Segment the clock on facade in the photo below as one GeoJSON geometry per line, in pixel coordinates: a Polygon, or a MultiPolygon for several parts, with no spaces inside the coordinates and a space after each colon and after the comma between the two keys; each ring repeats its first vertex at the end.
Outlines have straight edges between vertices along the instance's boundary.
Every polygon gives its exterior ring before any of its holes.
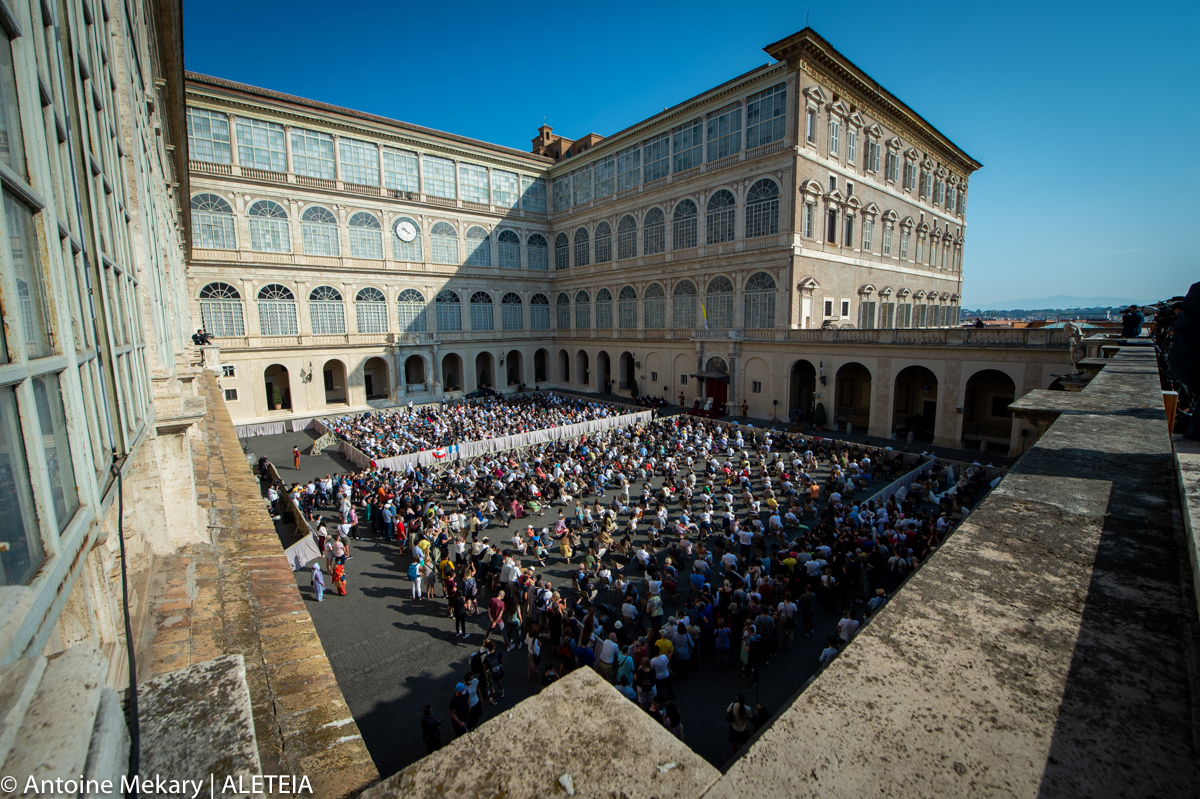
{"type": "Polygon", "coordinates": [[[404,219],[400,219],[395,226],[395,231],[398,238],[403,242],[407,243],[415,240],[417,233],[416,229],[413,223],[404,219]]]}

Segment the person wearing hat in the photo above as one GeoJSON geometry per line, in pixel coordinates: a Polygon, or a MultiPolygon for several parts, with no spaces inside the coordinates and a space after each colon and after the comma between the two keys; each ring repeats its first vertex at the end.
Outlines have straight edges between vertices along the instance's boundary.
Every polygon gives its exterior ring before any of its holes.
{"type": "Polygon", "coordinates": [[[455,687],[455,692],[449,703],[450,715],[456,738],[457,737],[469,732],[469,722],[470,702],[465,683],[458,682],[455,687]]]}

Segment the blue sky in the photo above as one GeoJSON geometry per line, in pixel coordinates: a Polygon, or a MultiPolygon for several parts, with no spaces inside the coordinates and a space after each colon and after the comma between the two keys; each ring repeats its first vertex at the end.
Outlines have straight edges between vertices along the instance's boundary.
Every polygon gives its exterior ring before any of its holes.
{"type": "MultiPolygon", "coordinates": [[[[915,7],[867,1],[811,4],[810,24],[837,48],[985,166],[971,178],[963,306],[1053,295],[1132,297],[1147,300],[1181,293],[1200,276],[1200,246],[1192,232],[1200,228],[1200,135],[1195,32],[1200,29],[1200,2],[925,3],[915,7]]],[[[543,120],[571,139],[588,132],[609,134],[770,60],[761,48],[804,27],[807,5],[765,0],[746,6],[726,2],[565,4],[367,3],[184,0],[186,68],[524,149],[543,120]]]]}

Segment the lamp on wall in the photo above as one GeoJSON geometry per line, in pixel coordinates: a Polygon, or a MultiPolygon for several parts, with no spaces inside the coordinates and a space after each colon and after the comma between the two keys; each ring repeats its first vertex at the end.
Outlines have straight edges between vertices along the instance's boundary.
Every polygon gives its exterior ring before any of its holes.
{"type": "Polygon", "coordinates": [[[818,368],[820,384],[823,386],[827,386],[827,379],[824,373],[823,361],[821,361],[818,368]]]}
{"type": "Polygon", "coordinates": [[[640,361],[635,361],[634,366],[635,364],[635,368],[641,368],[641,364],[640,361]]]}
{"type": "Polygon", "coordinates": [[[307,373],[306,374],[302,368],[301,375],[302,383],[311,383],[313,376],[313,366],[311,360],[308,365],[307,373]]]}

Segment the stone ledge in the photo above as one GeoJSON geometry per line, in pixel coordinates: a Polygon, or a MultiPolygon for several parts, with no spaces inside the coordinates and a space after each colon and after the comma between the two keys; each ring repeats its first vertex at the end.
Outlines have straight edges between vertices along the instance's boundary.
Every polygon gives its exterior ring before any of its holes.
{"type": "MultiPolygon", "coordinates": [[[[418,799],[422,797],[537,799],[568,796],[558,779],[569,773],[576,797],[628,797],[698,797],[721,776],[718,771],[593,672],[586,668],[574,671],[545,690],[481,725],[476,731],[456,739],[430,755],[364,792],[361,799],[418,799]]],[[[453,735],[445,701],[439,696],[434,713],[442,722],[443,741],[453,735]]]]}

